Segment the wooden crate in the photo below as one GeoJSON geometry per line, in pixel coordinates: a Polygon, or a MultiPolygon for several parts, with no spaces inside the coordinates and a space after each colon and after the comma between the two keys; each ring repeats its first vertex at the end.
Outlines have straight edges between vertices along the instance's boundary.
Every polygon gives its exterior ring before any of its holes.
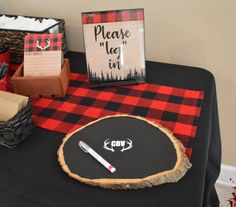
{"type": "Polygon", "coordinates": [[[23,63],[22,63],[14,74],[11,79],[11,82],[14,93],[32,97],[61,97],[65,96],[66,91],[68,87],[70,79],[70,68],[69,59],[65,59],[60,76],[55,76],[33,77],[24,77],[23,74],[23,63]]]}

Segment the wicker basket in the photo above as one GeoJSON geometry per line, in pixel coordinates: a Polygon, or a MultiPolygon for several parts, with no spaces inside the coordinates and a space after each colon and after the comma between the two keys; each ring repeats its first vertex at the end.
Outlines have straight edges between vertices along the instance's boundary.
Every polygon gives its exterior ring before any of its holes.
{"type": "MultiPolygon", "coordinates": [[[[27,31],[8,29],[1,29],[0,27],[0,42],[7,44],[10,48],[11,53],[10,60],[11,58],[11,63],[18,64],[22,63],[23,62],[24,48],[24,38],[26,34],[32,33],[36,33],[40,34],[45,33],[50,33],[50,30],[58,26],[60,34],[61,33],[63,33],[63,42],[62,47],[64,55],[66,55],[68,51],[68,49],[66,41],[65,22],[63,19],[58,19],[52,18],[59,22],[44,30],[40,31],[27,31]]],[[[35,18],[40,21],[44,19],[48,19],[49,18],[41,17],[37,17],[23,16],[26,17],[31,18],[35,18]]],[[[6,15],[4,16],[13,17],[18,17],[15,15],[6,15]]],[[[1,17],[3,15],[1,14],[0,14],[1,17]]]]}
{"type": "Polygon", "coordinates": [[[31,102],[29,102],[27,106],[17,113],[16,115],[6,122],[4,122],[0,121],[0,145],[2,145],[10,148],[15,147],[23,141],[30,135],[31,135],[35,127],[34,120],[33,122],[32,115],[32,111],[31,102]]]}

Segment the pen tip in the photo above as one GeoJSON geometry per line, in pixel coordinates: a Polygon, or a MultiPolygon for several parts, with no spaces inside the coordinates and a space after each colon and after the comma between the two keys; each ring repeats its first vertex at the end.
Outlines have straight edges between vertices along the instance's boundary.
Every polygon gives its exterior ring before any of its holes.
{"type": "Polygon", "coordinates": [[[111,173],[114,173],[116,170],[117,169],[113,167],[111,170],[111,173]]]}

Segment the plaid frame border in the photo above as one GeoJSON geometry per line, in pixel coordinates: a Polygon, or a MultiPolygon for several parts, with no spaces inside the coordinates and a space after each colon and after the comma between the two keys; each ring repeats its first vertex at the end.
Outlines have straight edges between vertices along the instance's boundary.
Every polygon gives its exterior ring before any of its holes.
{"type": "Polygon", "coordinates": [[[31,52],[48,51],[58,51],[62,50],[62,46],[63,38],[62,40],[63,35],[62,33],[59,33],[55,34],[27,34],[25,37],[24,48],[24,52],[31,52]]]}
{"type": "Polygon", "coordinates": [[[146,83],[137,85],[129,85],[96,89],[89,89],[86,75],[72,73],[71,78],[70,87],[68,88],[66,96],[62,98],[51,99],[47,98],[33,99],[33,116],[37,125],[43,128],[60,132],[65,133],[71,132],[94,120],[107,115],[124,114],[128,114],[142,116],[149,120],[160,124],[172,131],[177,138],[182,142],[185,147],[186,155],[190,158],[199,120],[204,95],[204,91],[199,91],[184,89],[161,85],[151,84],[146,83]]]}
{"type": "Polygon", "coordinates": [[[144,20],[144,9],[128,9],[124,10],[116,10],[110,11],[84,12],[82,14],[82,24],[91,24],[100,23],[113,22],[132,21],[144,20]]]}

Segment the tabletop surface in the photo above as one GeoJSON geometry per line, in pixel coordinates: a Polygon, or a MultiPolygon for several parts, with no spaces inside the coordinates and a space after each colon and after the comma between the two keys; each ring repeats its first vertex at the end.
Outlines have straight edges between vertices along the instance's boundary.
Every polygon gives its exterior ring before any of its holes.
{"type": "MultiPolygon", "coordinates": [[[[146,61],[147,77],[147,82],[197,90],[202,90],[205,94],[199,124],[191,158],[192,168],[178,183],[172,184],[166,184],[148,189],[122,191],[124,190],[107,190],[82,184],[70,178],[67,174],[62,171],[58,163],[56,154],[64,136],[64,134],[43,129],[37,128],[33,135],[26,140],[20,147],[10,150],[3,148],[0,149],[0,200],[4,207],[11,206],[145,206],[157,206],[157,204],[167,207],[178,206],[189,206],[193,207],[208,206],[218,206],[218,199],[215,192],[214,185],[219,173],[221,156],[221,148],[214,77],[206,70],[193,67],[175,65],[146,61]]],[[[86,69],[85,54],[72,52],[69,55],[72,71],[85,73],[86,69]]]]}

